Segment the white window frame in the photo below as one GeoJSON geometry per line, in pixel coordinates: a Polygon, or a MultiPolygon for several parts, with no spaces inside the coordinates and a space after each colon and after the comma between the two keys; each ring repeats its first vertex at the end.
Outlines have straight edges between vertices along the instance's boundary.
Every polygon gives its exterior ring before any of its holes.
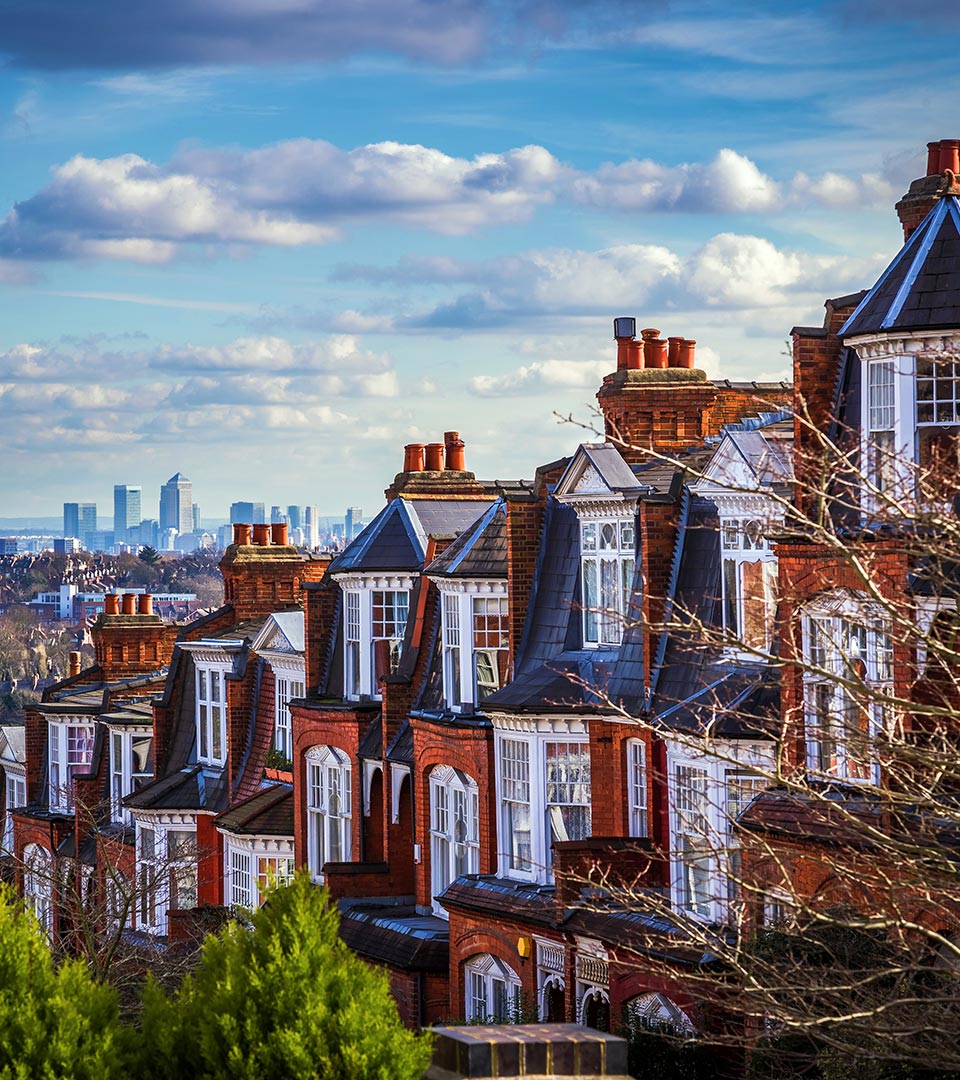
{"type": "Polygon", "coordinates": [[[375,655],[378,641],[393,642],[392,670],[399,664],[406,625],[410,617],[410,602],[412,597],[413,579],[412,575],[336,575],[343,593],[344,695],[346,700],[379,699],[381,695],[377,684],[375,655]],[[374,618],[376,596],[384,594],[404,594],[405,606],[401,604],[398,610],[406,610],[402,624],[396,619],[389,620],[395,631],[392,635],[377,634],[377,622],[374,618]]]}
{"type": "Polygon", "coordinates": [[[324,879],[322,868],[326,862],[352,861],[352,765],[346,754],[335,747],[323,745],[310,748],[305,755],[307,778],[306,788],[308,865],[313,881],[322,883],[324,879]],[[330,808],[331,794],[336,797],[337,803],[332,814],[330,808]]]}
{"type": "Polygon", "coordinates": [[[645,740],[634,738],[626,741],[627,781],[630,837],[643,838],[649,836],[646,748],[645,740]]]}
{"type": "Polygon", "coordinates": [[[889,724],[888,711],[882,699],[893,695],[893,642],[890,616],[865,597],[859,597],[847,590],[837,590],[812,600],[802,611],[803,689],[808,772],[813,776],[857,784],[879,785],[881,768],[873,748],[876,737],[889,724]],[[840,683],[861,678],[871,697],[865,707],[840,683]],[[862,739],[866,760],[862,760],[856,744],[862,739]]]}
{"type": "Polygon", "coordinates": [[[547,1022],[549,1013],[548,1006],[548,996],[551,990],[558,989],[565,995],[566,991],[565,970],[565,946],[561,943],[535,937],[537,965],[537,992],[538,1014],[540,1022],[547,1022]]]}
{"type": "Polygon", "coordinates": [[[168,914],[169,910],[188,909],[197,906],[198,890],[198,856],[196,818],[191,815],[174,814],[157,817],[135,816],[138,902],[137,907],[137,921],[139,928],[154,936],[166,936],[168,929],[168,914]]]}
{"type": "Polygon", "coordinates": [[[636,561],[636,516],[634,511],[613,513],[613,507],[607,507],[604,515],[579,515],[582,626],[582,639],[585,647],[618,646],[622,640],[625,623],[628,618],[636,561]],[[604,580],[605,571],[609,576],[611,565],[615,580],[604,580]]]}
{"type": "Polygon", "coordinates": [[[476,781],[465,773],[451,766],[440,764],[431,769],[429,780],[430,805],[431,865],[431,895],[434,914],[445,919],[449,916],[437,897],[461,874],[475,874],[479,872],[479,789],[476,781]]]}
{"type": "Polygon", "coordinates": [[[123,806],[123,799],[137,791],[154,776],[153,770],[135,769],[135,760],[133,746],[135,740],[150,740],[148,761],[153,759],[153,728],[148,726],[124,727],[108,726],[110,753],[110,772],[111,818],[116,823],[130,824],[133,819],[131,811],[123,806]]]}
{"type": "Polygon", "coordinates": [[[599,942],[591,939],[577,939],[577,951],[575,959],[575,986],[577,1023],[585,1025],[588,1002],[594,998],[605,1001],[609,1007],[610,1000],[609,987],[609,957],[607,952],[599,942]]]}
{"type": "Polygon", "coordinates": [[[53,930],[53,912],[56,880],[54,857],[49,850],[37,844],[28,844],[24,849],[24,897],[46,935],[52,938],[53,930]]]}
{"type": "Polygon", "coordinates": [[[74,777],[89,772],[92,761],[95,739],[95,725],[89,717],[76,717],[56,721],[48,720],[48,749],[49,807],[52,812],[71,813],[75,806],[74,777]]]}
{"type": "Polygon", "coordinates": [[[782,523],[782,519],[772,522],[757,517],[743,516],[734,517],[720,516],[722,620],[725,632],[730,641],[728,648],[735,653],[744,652],[752,656],[754,649],[764,653],[769,649],[773,638],[777,601],[777,560],[765,534],[782,523]],[[752,602],[763,604],[764,640],[746,638],[747,603],[744,566],[748,564],[761,566],[762,598],[750,598],[752,602]]]}
{"type": "Polygon", "coordinates": [[[305,675],[303,669],[297,670],[289,669],[272,664],[274,683],[275,727],[274,733],[273,748],[285,758],[292,761],[293,755],[292,722],[289,704],[291,699],[304,697],[306,692],[305,675]]]}
{"type": "Polygon", "coordinates": [[[445,707],[455,712],[469,712],[483,705],[485,698],[500,689],[505,679],[505,664],[509,643],[509,617],[507,583],[503,581],[464,580],[453,582],[439,579],[437,583],[441,594],[441,620],[443,692],[445,707]],[[480,662],[493,669],[491,678],[481,679],[480,662]]]}
{"type": "Polygon", "coordinates": [[[224,856],[224,901],[226,905],[249,910],[263,905],[268,884],[273,881],[280,885],[289,884],[295,873],[294,843],[292,839],[263,836],[239,836],[219,830],[223,836],[224,856]]]}
{"type": "Polygon", "coordinates": [[[513,1020],[519,1008],[522,988],[520,978],[511,966],[489,954],[479,954],[464,962],[465,1019],[469,1022],[501,1023],[513,1020]]]}
{"type": "Polygon", "coordinates": [[[200,763],[215,766],[222,766],[226,763],[228,751],[228,711],[226,674],[232,670],[232,662],[215,663],[197,660],[195,675],[196,679],[195,698],[197,737],[197,759],[200,763]],[[215,753],[217,737],[220,743],[220,754],[215,753]]]}
{"type": "Polygon", "coordinates": [[[549,730],[534,732],[517,727],[513,730],[497,730],[495,741],[496,780],[500,817],[498,862],[501,876],[543,884],[552,882],[552,839],[578,839],[565,834],[569,824],[564,820],[563,807],[570,807],[573,817],[583,818],[586,824],[575,830],[588,838],[591,828],[589,737],[583,724],[575,721],[556,721],[549,730]],[[574,759],[565,762],[558,757],[548,764],[550,746],[575,747],[574,759]],[[586,765],[586,780],[582,775],[586,765]]]}
{"type": "Polygon", "coordinates": [[[26,806],[26,785],[25,770],[12,768],[9,764],[4,766],[5,778],[5,798],[2,851],[7,854],[14,854],[14,823],[12,810],[26,806]]]}

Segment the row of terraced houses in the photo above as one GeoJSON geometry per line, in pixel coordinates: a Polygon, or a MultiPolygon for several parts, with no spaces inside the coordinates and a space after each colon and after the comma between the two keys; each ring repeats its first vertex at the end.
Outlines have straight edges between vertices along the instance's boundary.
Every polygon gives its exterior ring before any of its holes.
{"type": "MultiPolygon", "coordinates": [[[[954,413],[926,416],[915,392],[921,356],[960,332],[957,283],[933,263],[960,257],[960,209],[952,182],[957,143],[932,144],[930,169],[899,205],[906,244],[872,290],[828,301],[823,327],[794,328],[794,384],[744,384],[709,378],[696,365],[695,342],[616,319],[616,357],[597,394],[605,432],[515,481],[482,481],[467,469],[460,435],[408,446],[380,513],[342,553],[308,554],[288,544],[285,525],[238,525],[222,561],[225,606],[188,626],[164,623],[147,596],[112,598],[94,626],[95,663],[50,688],[20,727],[3,728],[0,753],[5,773],[4,844],[23,892],[51,936],[66,934],[78,896],[136,897],[131,905],[115,904],[131,934],[169,943],[191,935],[212,909],[255,906],[268,882],[304,866],[341,907],[343,939],[360,954],[388,971],[403,1018],[413,1026],[447,1018],[506,1017],[518,1009],[604,1028],[625,1008],[696,1030],[707,1014],[685,974],[705,962],[643,898],[646,893],[702,924],[724,925],[736,901],[744,832],[774,836],[784,851],[777,873],[802,865],[814,892],[831,870],[800,812],[785,823],[782,799],[763,777],[778,751],[850,788],[882,782],[841,724],[826,734],[829,703],[810,693],[801,670],[763,661],[778,642],[813,649],[801,627],[814,618],[862,625],[865,679],[880,684],[905,679],[908,660],[892,656],[880,625],[858,615],[858,598],[825,550],[800,538],[773,542],[792,488],[795,447],[805,437],[792,409],[797,394],[821,426],[843,423],[873,446],[890,437],[921,454],[928,434],[954,426],[954,413]],[[656,628],[670,612],[684,612],[744,643],[740,651],[656,628]],[[620,906],[591,903],[590,880],[636,882],[635,902],[620,906]],[[798,737],[777,746],[787,711],[798,737]]],[[[777,907],[778,880],[758,885],[756,919],[777,907]]]]}

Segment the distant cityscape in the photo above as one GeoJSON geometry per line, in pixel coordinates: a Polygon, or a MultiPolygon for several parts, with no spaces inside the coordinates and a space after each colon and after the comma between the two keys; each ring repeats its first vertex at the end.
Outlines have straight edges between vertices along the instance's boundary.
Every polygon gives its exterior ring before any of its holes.
{"type": "Polygon", "coordinates": [[[163,553],[187,554],[195,551],[225,549],[233,540],[233,524],[287,524],[290,543],[311,550],[339,550],[363,529],[363,509],[349,506],[342,515],[320,514],[317,505],[269,505],[265,502],[237,500],[230,505],[229,520],[202,520],[200,502],[195,499],[191,480],[179,471],[159,488],[156,516],[150,516],[142,485],[114,484],[113,515],[108,529],[95,502],[63,502],[62,528],[48,532],[34,527],[5,528],[6,536],[0,536],[0,556],[47,551],[68,554],[83,550],[119,554],[149,547],[163,553]]]}

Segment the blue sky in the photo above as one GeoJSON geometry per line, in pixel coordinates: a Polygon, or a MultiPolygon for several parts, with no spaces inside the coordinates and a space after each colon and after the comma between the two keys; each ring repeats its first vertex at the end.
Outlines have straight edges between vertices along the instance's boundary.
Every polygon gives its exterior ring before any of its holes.
{"type": "Polygon", "coordinates": [[[619,2],[499,3],[494,0],[125,0],[0,0],[0,452],[6,465],[0,487],[6,514],[56,514],[64,499],[95,499],[108,517],[113,483],[143,483],[146,513],[161,482],[182,469],[208,516],[221,516],[234,498],[376,509],[409,441],[439,441],[444,430],[461,430],[469,467],[486,477],[528,476],[583,437],[555,417],[572,413],[588,424],[598,379],[614,365],[611,317],[628,313],[666,333],[694,337],[707,371],[731,378],[773,378],[786,374],[785,340],[792,325],[821,322],[823,299],[870,285],[901,243],[893,203],[924,170],[927,140],[960,136],[956,57],[960,15],[932,0],[903,5],[863,0],[820,5],[619,2]]]}

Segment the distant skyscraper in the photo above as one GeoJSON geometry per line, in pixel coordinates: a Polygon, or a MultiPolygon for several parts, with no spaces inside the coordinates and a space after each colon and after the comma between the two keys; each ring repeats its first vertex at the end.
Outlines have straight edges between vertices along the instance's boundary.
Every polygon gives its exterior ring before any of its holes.
{"type": "Polygon", "coordinates": [[[138,542],[142,545],[150,546],[156,548],[158,544],[159,523],[157,519],[145,519],[140,522],[139,531],[138,542]]]}
{"type": "Polygon", "coordinates": [[[287,520],[292,530],[301,528],[303,524],[302,508],[297,505],[289,505],[287,508],[287,520]]]}
{"type": "Polygon", "coordinates": [[[194,533],[198,533],[202,531],[200,505],[197,503],[193,503],[192,508],[192,524],[194,533]]]}
{"type": "Polygon", "coordinates": [[[302,527],[304,534],[305,546],[312,550],[317,547],[319,543],[318,512],[317,506],[308,506],[303,507],[303,520],[302,527]]]}
{"type": "Polygon", "coordinates": [[[193,531],[192,498],[192,482],[182,474],[178,472],[161,487],[160,496],[160,532],[174,528],[179,533],[187,533],[193,531]]]}
{"type": "Polygon", "coordinates": [[[84,546],[89,546],[90,537],[97,529],[97,508],[95,503],[63,503],[64,525],[64,537],[77,537],[84,546]]]}
{"type": "Polygon", "coordinates": [[[287,522],[287,518],[281,506],[275,505],[271,507],[270,524],[277,524],[287,522]]]}
{"type": "Polygon", "coordinates": [[[352,540],[358,535],[362,528],[362,509],[359,507],[348,507],[345,516],[345,538],[348,542],[352,540]]]}
{"type": "Polygon", "coordinates": [[[142,486],[120,485],[114,485],[114,534],[116,542],[126,542],[129,538],[130,530],[138,527],[141,520],[142,508],[142,486]]]}
{"type": "Polygon", "coordinates": [[[261,524],[265,522],[264,504],[260,502],[239,501],[230,505],[230,523],[253,524],[261,524]]]}

